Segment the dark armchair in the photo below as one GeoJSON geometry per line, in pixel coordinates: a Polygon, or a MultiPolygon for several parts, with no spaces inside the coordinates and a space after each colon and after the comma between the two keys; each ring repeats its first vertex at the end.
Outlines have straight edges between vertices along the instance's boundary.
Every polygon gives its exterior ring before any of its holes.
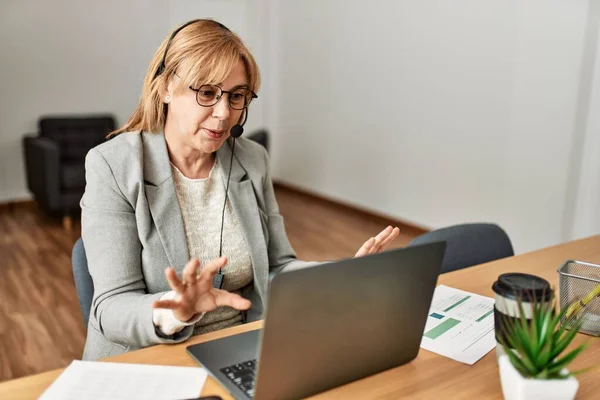
{"type": "Polygon", "coordinates": [[[23,137],[23,146],[26,170],[27,184],[39,206],[46,212],[54,214],[60,213],[64,217],[63,222],[68,229],[71,223],[70,214],[79,208],[79,202],[84,192],[85,186],[85,157],[88,151],[105,140],[105,135],[115,129],[115,121],[112,115],[99,115],[83,117],[43,117],[38,122],[38,134],[28,134],[23,137]]]}

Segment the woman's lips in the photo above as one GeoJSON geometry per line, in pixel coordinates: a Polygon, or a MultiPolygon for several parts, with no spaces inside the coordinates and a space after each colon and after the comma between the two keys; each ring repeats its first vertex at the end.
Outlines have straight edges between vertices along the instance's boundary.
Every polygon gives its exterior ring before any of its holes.
{"type": "Polygon", "coordinates": [[[214,139],[220,139],[223,135],[225,131],[223,130],[213,130],[206,128],[202,128],[207,134],[210,137],[214,139]]]}

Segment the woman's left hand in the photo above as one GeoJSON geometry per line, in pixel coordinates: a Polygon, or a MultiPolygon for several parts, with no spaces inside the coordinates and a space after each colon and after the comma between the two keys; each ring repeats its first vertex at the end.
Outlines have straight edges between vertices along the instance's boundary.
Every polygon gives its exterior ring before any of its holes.
{"type": "Polygon", "coordinates": [[[394,239],[398,237],[400,230],[396,227],[389,226],[381,232],[375,237],[373,237],[366,241],[358,251],[354,257],[361,257],[366,255],[373,254],[385,250],[394,239]]]}

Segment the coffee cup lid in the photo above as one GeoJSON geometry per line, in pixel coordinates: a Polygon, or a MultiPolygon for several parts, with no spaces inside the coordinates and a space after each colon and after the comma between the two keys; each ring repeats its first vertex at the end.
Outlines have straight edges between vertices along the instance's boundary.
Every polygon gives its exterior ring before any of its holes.
{"type": "Polygon", "coordinates": [[[534,275],[522,273],[507,273],[499,276],[492,288],[497,295],[512,299],[516,299],[520,298],[524,300],[537,301],[547,301],[551,300],[553,293],[549,282],[542,278],[534,275]]]}

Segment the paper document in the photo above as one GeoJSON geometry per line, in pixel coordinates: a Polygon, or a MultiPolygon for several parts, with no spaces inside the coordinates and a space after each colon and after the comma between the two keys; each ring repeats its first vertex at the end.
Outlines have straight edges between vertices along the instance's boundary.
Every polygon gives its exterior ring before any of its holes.
{"type": "Polygon", "coordinates": [[[74,360],[42,395],[39,399],[46,400],[59,399],[63,400],[100,399],[122,400],[141,399],[158,399],[165,400],[174,399],[194,398],[199,396],[207,377],[207,371],[202,368],[132,364],[82,361],[74,360]]]}
{"type": "Polygon", "coordinates": [[[421,344],[421,348],[425,349],[464,363],[472,365],[493,349],[496,345],[494,329],[494,299],[441,285],[435,289],[430,311],[427,320],[421,344]]]}

